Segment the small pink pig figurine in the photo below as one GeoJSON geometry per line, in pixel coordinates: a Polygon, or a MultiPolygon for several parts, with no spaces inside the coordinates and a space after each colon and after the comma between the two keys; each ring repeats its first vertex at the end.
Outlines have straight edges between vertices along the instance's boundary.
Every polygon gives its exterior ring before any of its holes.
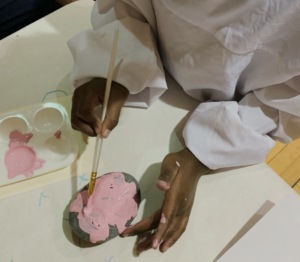
{"type": "Polygon", "coordinates": [[[42,168],[46,161],[42,159],[37,158],[36,153],[32,147],[26,145],[32,137],[34,135],[30,133],[23,135],[19,130],[11,131],[9,138],[10,138],[9,149],[6,153],[5,158],[5,164],[7,168],[8,172],[8,178],[11,179],[19,175],[23,174],[28,178],[33,176],[35,170],[42,168]]]}

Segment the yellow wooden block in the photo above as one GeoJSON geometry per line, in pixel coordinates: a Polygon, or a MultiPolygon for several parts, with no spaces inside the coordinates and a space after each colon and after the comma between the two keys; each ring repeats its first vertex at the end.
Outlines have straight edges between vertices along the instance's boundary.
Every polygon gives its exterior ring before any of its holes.
{"type": "Polygon", "coordinates": [[[277,141],[276,140],[276,145],[270,152],[265,162],[268,163],[281,151],[288,145],[281,143],[277,141]]]}
{"type": "MultiPolygon", "coordinates": [[[[268,163],[270,167],[284,179],[287,178],[295,183],[300,177],[297,174],[297,169],[299,170],[300,167],[298,163],[300,159],[300,140],[298,139],[287,145],[274,157],[268,163]],[[297,176],[293,179],[289,178],[293,175],[297,176]],[[288,168],[291,173],[293,174],[288,173],[288,168]],[[283,176],[283,172],[285,173],[283,176]]],[[[290,184],[291,182],[285,181],[290,184]]]]}
{"type": "Polygon", "coordinates": [[[299,186],[295,186],[293,189],[300,195],[300,187],[299,186]]]}
{"type": "Polygon", "coordinates": [[[295,185],[300,178],[300,156],[299,156],[288,166],[287,166],[285,170],[279,174],[287,183],[291,186],[295,185]]]}

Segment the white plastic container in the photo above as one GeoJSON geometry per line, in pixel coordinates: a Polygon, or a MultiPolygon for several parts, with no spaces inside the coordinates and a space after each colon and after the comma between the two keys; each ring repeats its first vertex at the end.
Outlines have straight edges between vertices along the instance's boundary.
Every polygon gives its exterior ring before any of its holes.
{"type": "MultiPolygon", "coordinates": [[[[7,159],[7,154],[13,155],[12,151],[9,151],[10,135],[14,130],[19,130],[23,134],[27,134],[31,133],[33,135],[25,146],[30,152],[30,149],[35,152],[37,158],[45,160],[44,165],[40,168],[33,171],[33,176],[27,175],[29,177],[33,177],[54,171],[65,167],[71,164],[76,159],[78,152],[78,147],[74,133],[71,127],[69,118],[66,110],[62,105],[55,103],[47,103],[38,105],[0,115],[0,186],[2,186],[27,179],[27,177],[23,174],[18,175],[11,179],[8,176],[8,168],[5,163],[7,159]],[[61,135],[59,139],[55,136],[56,131],[61,131],[61,135]]],[[[23,162],[25,158],[16,161],[23,162]]],[[[19,145],[16,141],[14,145],[19,146],[19,145]]],[[[19,151],[19,155],[23,153],[19,151]]]]}

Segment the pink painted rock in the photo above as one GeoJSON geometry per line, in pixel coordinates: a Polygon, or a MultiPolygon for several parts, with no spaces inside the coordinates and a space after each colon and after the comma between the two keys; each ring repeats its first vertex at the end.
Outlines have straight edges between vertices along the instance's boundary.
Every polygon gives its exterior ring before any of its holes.
{"type": "Polygon", "coordinates": [[[131,223],[136,216],[140,201],[140,191],[139,184],[133,176],[123,172],[113,172],[101,176],[97,178],[95,190],[88,203],[88,190],[89,184],[82,189],[70,206],[69,221],[71,227],[74,233],[82,239],[91,243],[98,244],[106,242],[122,233],[131,223]],[[86,211],[83,210],[87,207],[86,211]]]}

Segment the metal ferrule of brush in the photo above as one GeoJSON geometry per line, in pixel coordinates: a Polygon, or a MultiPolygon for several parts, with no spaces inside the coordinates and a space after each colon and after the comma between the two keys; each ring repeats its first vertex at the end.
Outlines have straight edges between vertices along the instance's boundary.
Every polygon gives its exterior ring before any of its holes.
{"type": "Polygon", "coordinates": [[[95,188],[96,180],[97,176],[97,172],[92,172],[91,175],[89,187],[88,193],[88,197],[90,197],[92,195],[95,188]]]}

